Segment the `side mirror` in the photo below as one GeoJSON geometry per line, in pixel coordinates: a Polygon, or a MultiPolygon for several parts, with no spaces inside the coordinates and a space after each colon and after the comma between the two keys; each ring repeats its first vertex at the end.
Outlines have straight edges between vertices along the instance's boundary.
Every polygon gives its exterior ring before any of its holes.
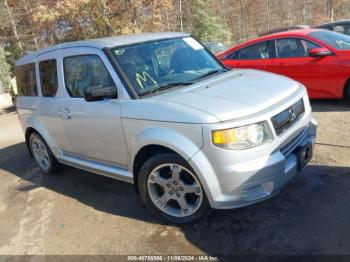
{"type": "Polygon", "coordinates": [[[313,57],[327,56],[332,54],[332,53],[329,49],[325,48],[321,47],[323,48],[315,48],[308,50],[309,55],[313,57]]]}
{"type": "Polygon", "coordinates": [[[108,98],[112,99],[117,98],[117,90],[115,86],[103,86],[103,87],[100,85],[96,86],[89,86],[85,87],[83,92],[85,100],[89,102],[93,101],[97,101],[102,100],[106,98],[108,98]]]}

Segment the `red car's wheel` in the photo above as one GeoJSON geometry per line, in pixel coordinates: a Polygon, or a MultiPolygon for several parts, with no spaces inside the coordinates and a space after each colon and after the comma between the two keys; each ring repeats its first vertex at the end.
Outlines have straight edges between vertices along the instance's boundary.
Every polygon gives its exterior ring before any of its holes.
{"type": "Polygon", "coordinates": [[[350,80],[348,80],[345,86],[344,93],[344,99],[348,100],[349,102],[350,100],[350,80]]]}

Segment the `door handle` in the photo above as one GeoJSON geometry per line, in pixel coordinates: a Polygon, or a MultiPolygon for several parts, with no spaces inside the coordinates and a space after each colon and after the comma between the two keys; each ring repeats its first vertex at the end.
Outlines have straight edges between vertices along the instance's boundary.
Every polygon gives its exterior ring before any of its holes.
{"type": "Polygon", "coordinates": [[[72,118],[72,114],[70,110],[66,108],[64,108],[63,113],[64,118],[67,119],[71,119],[72,118]]]}

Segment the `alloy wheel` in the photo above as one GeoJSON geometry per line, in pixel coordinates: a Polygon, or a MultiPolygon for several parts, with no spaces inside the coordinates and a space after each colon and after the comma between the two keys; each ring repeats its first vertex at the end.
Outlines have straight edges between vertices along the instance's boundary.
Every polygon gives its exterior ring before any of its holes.
{"type": "Polygon", "coordinates": [[[50,168],[50,158],[47,150],[45,146],[41,140],[35,137],[35,138],[32,139],[31,144],[31,148],[34,156],[37,162],[42,169],[46,171],[50,168]]]}
{"type": "Polygon", "coordinates": [[[189,170],[183,166],[178,164],[169,163],[167,164],[163,164],[153,169],[148,177],[147,186],[150,198],[156,207],[168,215],[176,217],[187,217],[193,215],[200,207],[203,201],[203,197],[204,193],[200,183],[195,175],[189,170]]]}

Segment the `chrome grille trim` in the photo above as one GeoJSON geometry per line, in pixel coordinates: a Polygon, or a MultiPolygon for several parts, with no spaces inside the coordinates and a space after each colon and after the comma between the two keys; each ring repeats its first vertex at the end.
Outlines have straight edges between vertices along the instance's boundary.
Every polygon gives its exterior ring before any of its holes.
{"type": "Polygon", "coordinates": [[[291,106],[284,110],[279,113],[271,118],[272,123],[275,129],[277,135],[279,135],[286,131],[289,127],[293,125],[298,119],[304,115],[305,111],[305,107],[303,99],[300,99],[295,103],[291,106]]]}

